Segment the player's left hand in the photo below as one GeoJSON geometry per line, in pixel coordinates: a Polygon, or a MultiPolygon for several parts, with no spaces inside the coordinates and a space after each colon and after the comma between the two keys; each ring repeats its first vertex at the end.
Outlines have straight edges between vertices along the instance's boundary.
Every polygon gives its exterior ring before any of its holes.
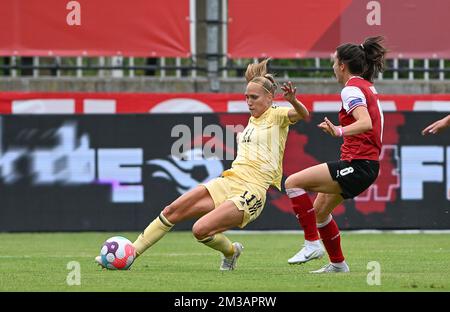
{"type": "Polygon", "coordinates": [[[294,102],[296,99],[296,86],[295,88],[290,80],[287,84],[285,83],[282,84],[284,85],[280,88],[282,89],[284,93],[283,94],[284,99],[290,102],[294,102]]]}

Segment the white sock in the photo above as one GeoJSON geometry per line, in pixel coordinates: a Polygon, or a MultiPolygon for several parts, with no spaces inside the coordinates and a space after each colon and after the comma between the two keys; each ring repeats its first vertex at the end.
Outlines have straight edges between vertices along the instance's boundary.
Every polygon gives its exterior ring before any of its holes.
{"type": "Polygon", "coordinates": [[[307,245],[315,247],[321,247],[321,245],[320,240],[308,241],[310,240],[305,240],[305,245],[307,245]]]}
{"type": "Polygon", "coordinates": [[[320,223],[317,223],[317,228],[319,228],[317,229],[322,228],[329,224],[332,220],[333,219],[331,214],[329,214],[327,218],[324,222],[320,223]]]}

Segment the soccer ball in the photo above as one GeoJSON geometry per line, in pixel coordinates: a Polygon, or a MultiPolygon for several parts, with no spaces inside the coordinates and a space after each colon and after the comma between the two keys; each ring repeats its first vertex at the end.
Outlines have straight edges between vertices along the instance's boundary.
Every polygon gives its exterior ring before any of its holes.
{"type": "Polygon", "coordinates": [[[104,267],[111,270],[127,270],[131,266],[134,261],[136,257],[136,253],[135,248],[131,242],[127,238],[119,236],[115,236],[106,240],[103,245],[100,252],[101,260],[104,267]]]}

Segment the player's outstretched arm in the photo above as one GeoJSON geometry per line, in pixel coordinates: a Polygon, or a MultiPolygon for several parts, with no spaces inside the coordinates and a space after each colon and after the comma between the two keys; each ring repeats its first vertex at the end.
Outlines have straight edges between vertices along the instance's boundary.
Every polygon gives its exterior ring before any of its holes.
{"type": "Polygon", "coordinates": [[[435,134],[439,133],[440,132],[445,129],[445,128],[450,127],[450,115],[447,116],[433,123],[422,130],[422,135],[435,134]]]}
{"type": "Polygon", "coordinates": [[[283,94],[284,99],[291,103],[291,105],[295,108],[290,110],[288,115],[291,122],[296,122],[309,116],[309,113],[305,106],[296,98],[296,87],[293,86],[292,82],[289,81],[287,84],[285,82],[281,88],[282,89],[284,93],[283,94]]]}

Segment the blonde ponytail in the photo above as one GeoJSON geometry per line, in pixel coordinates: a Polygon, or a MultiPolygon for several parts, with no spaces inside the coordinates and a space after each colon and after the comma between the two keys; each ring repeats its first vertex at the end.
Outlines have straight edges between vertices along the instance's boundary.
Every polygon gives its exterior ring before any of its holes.
{"type": "Polygon", "coordinates": [[[277,88],[277,85],[273,75],[267,72],[267,64],[270,59],[265,59],[259,63],[249,64],[245,73],[245,77],[248,84],[251,82],[256,83],[260,85],[269,93],[274,95],[277,88]]]}

